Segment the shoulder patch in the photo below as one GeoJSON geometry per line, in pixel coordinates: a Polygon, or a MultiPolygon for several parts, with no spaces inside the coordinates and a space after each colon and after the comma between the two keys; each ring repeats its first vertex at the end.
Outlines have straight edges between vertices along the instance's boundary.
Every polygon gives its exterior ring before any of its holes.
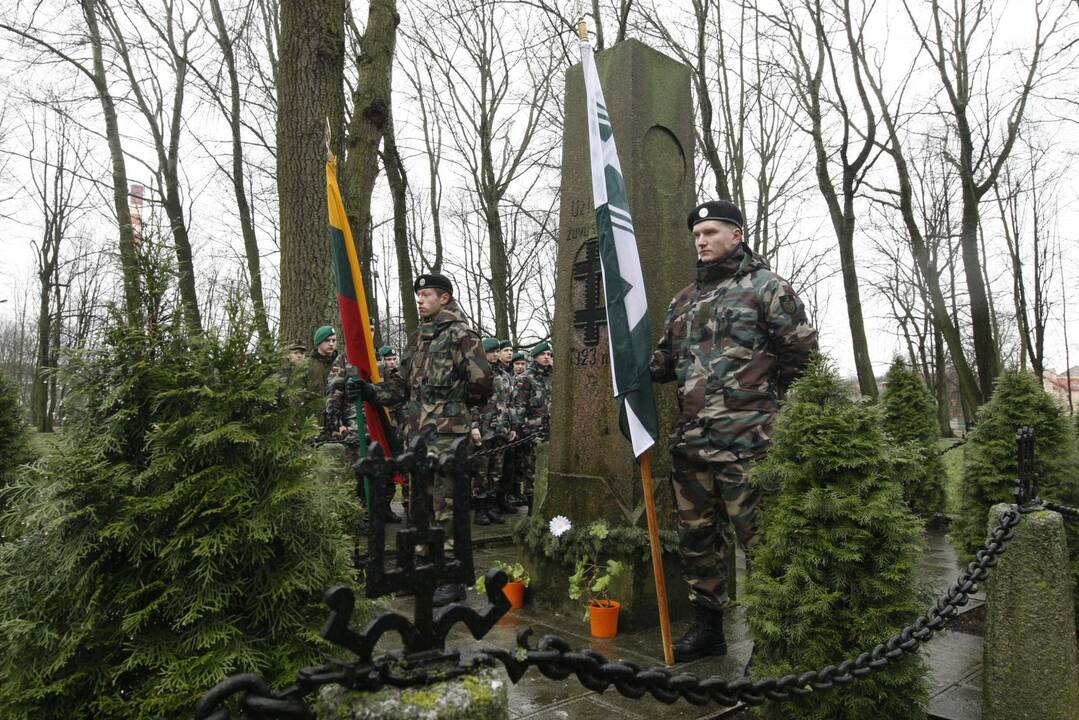
{"type": "Polygon", "coordinates": [[[796,308],[796,301],[794,295],[782,295],[780,298],[780,304],[784,312],[790,315],[794,315],[796,308]]]}

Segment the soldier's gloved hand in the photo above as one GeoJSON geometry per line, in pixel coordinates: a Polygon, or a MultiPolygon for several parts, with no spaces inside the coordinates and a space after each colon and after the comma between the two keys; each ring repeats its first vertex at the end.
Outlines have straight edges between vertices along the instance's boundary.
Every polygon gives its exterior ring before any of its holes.
{"type": "Polygon", "coordinates": [[[372,402],[377,402],[377,392],[374,385],[360,378],[349,377],[347,382],[346,391],[346,397],[350,402],[354,402],[357,398],[361,398],[365,401],[372,402]]]}

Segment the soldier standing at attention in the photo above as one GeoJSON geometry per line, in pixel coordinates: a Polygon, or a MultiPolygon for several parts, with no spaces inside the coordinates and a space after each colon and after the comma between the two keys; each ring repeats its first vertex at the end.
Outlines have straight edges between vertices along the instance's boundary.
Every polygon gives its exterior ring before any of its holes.
{"type": "Polygon", "coordinates": [[[512,367],[513,345],[512,341],[508,340],[501,340],[499,345],[498,358],[498,368],[502,373],[508,377],[512,377],[513,373],[512,367]]]}
{"type": "Polygon", "coordinates": [[[652,359],[651,372],[654,382],[676,381],[679,413],[671,438],[672,482],[680,528],[680,550],[683,572],[696,613],[696,621],[674,648],[675,660],[682,662],[709,655],[726,654],[722,609],[729,603],[727,564],[733,562],[734,550],[725,536],[731,524],[740,546],[747,551],[758,543],[757,508],[762,492],[747,482],[747,470],[769,449],[771,424],[787,386],[803,372],[817,346],[817,332],[808,322],[804,306],[788,282],[775,274],[743,241],[743,217],[739,207],[725,200],[704,203],[691,212],[687,221],[698,253],[696,281],[676,294],[669,307],[663,333],[652,359]]]}
{"type": "MultiPolygon", "coordinates": [[[[437,456],[440,462],[448,456],[453,442],[470,434],[473,408],[483,405],[493,391],[492,370],[482,351],[479,335],[471,328],[453,297],[453,288],[449,279],[440,274],[422,274],[415,279],[414,285],[421,322],[409,338],[408,346],[402,354],[399,372],[389,373],[378,386],[359,379],[355,384],[357,393],[365,400],[387,406],[405,403],[404,433],[408,442],[421,435],[426,436],[430,453],[437,456]]],[[[445,522],[452,518],[452,479],[440,474],[434,487],[433,500],[436,521],[445,522]]],[[[442,605],[462,599],[465,594],[464,585],[441,586],[435,594],[435,605],[442,605]]],[[[452,537],[452,528],[446,526],[447,538],[452,537]]],[[[412,498],[416,502],[422,502],[423,498],[412,498]]]]}
{"type": "MultiPolygon", "coordinates": [[[[472,425],[471,436],[479,451],[488,453],[477,458],[473,470],[475,474],[473,492],[475,521],[477,525],[503,524],[497,501],[498,478],[501,469],[502,454],[494,451],[516,435],[510,426],[510,414],[507,402],[508,381],[504,373],[498,369],[499,357],[499,340],[495,338],[485,338],[482,343],[486,359],[495,368],[493,385],[494,391],[486,403],[477,409],[472,425]]],[[[510,505],[510,511],[516,510],[510,505]]]]}
{"type": "Polygon", "coordinates": [[[337,357],[335,329],[331,326],[327,325],[317,329],[313,335],[314,346],[308,357],[308,373],[307,390],[318,398],[322,398],[326,395],[332,367],[337,357]]]}

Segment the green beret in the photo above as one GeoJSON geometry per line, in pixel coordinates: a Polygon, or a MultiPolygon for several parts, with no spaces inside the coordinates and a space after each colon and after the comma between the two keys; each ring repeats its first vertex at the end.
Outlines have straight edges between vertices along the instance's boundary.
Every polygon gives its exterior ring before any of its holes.
{"type": "Polygon", "coordinates": [[[498,350],[500,346],[500,343],[498,339],[493,337],[488,337],[482,339],[482,347],[484,352],[486,353],[498,350]]]}
{"type": "Polygon", "coordinates": [[[513,344],[511,340],[501,340],[499,344],[499,349],[512,348],[513,344]]]}
{"type": "Polygon", "coordinates": [[[377,350],[378,356],[383,358],[396,356],[394,349],[388,345],[384,345],[377,350]]]}
{"type": "Polygon", "coordinates": [[[316,330],[313,337],[314,345],[317,346],[331,336],[337,335],[333,326],[325,325],[316,330]]]}
{"type": "Polygon", "coordinates": [[[528,359],[523,351],[518,351],[513,354],[512,360],[513,362],[520,361],[527,361],[528,359]]]}
{"type": "Polygon", "coordinates": [[[532,348],[529,354],[530,358],[534,358],[542,353],[551,349],[550,343],[547,341],[541,341],[532,348]]]}

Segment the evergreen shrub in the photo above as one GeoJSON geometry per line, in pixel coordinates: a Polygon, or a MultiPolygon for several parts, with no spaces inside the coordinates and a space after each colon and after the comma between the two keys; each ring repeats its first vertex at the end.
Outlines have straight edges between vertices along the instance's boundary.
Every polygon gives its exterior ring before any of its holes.
{"type": "MultiPolygon", "coordinates": [[[[953,524],[951,537],[962,560],[967,563],[982,546],[987,536],[988,510],[995,503],[1015,503],[1014,489],[1018,471],[1017,443],[1016,435],[1019,428],[1027,426],[1034,428],[1035,467],[1042,497],[1071,506],[1079,505],[1079,474],[1077,470],[1076,441],[1061,407],[1043,388],[1036,376],[1026,371],[1007,370],[997,378],[992,398],[978,410],[976,424],[969,437],[965,453],[960,515],[953,524]]],[[[1074,587],[1079,594],[1079,523],[1066,523],[1074,587]]]]}
{"type": "Polygon", "coordinates": [[[317,482],[312,471],[314,424],[305,414],[275,352],[251,346],[250,334],[241,328],[220,337],[185,338],[162,324],[148,330],[121,326],[112,329],[102,350],[74,357],[69,367],[77,393],[68,398],[67,442],[15,488],[10,516],[16,518],[20,534],[0,546],[0,718],[187,719],[200,695],[230,673],[251,671],[282,685],[293,681],[297,668],[322,661],[326,646],[316,632],[328,613],[321,599],[329,586],[354,580],[345,518],[355,511],[350,488],[317,482]]]}
{"type": "MultiPolygon", "coordinates": [[[[29,443],[24,413],[18,398],[17,386],[0,370],[0,494],[7,486],[16,467],[33,460],[33,453],[29,443]]],[[[4,497],[0,495],[0,507],[5,506],[4,497]]]]}
{"type": "MultiPolygon", "coordinates": [[[[752,473],[753,480],[770,491],[763,500],[760,519],[762,542],[752,552],[746,595],[749,621],[756,643],[753,673],[756,677],[788,675],[836,664],[873,648],[915,619],[921,610],[914,588],[913,563],[921,544],[921,523],[909,512],[888,463],[879,407],[851,401],[843,384],[824,358],[815,357],[804,377],[793,385],[791,398],[777,419],[770,455],[752,473]]],[[[923,717],[927,696],[924,666],[917,655],[906,656],[897,664],[833,692],[816,693],[794,701],[767,703],[754,710],[762,717],[780,719],[847,720],[913,719],[923,717]]]]}
{"type": "Polygon", "coordinates": [[[881,397],[882,416],[885,430],[894,445],[893,461],[902,483],[904,496],[911,510],[922,517],[944,511],[945,502],[944,483],[946,471],[937,446],[938,431],[935,400],[916,371],[908,366],[902,358],[896,357],[886,376],[886,388],[881,397]]]}

